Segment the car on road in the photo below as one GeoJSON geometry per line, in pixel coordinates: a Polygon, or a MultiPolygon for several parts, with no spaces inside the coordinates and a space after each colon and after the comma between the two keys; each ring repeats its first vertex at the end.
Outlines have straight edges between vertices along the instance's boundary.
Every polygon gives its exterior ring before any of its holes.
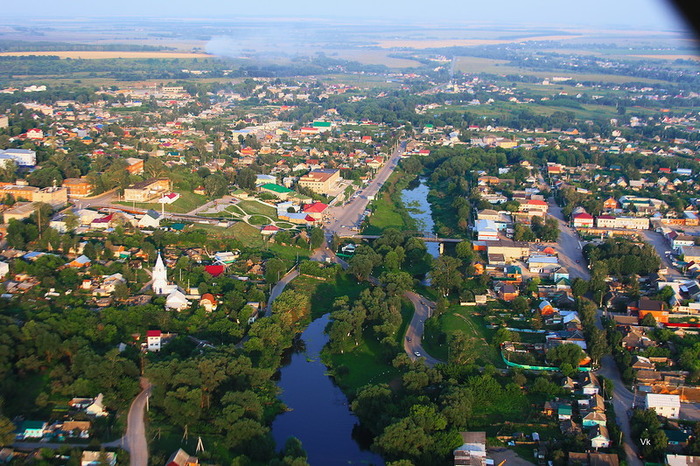
{"type": "Polygon", "coordinates": [[[421,357],[421,353],[417,351],[415,351],[414,354],[416,357],[421,357]]]}
{"type": "Polygon", "coordinates": [[[575,262],[578,264],[579,262],[580,264],[580,260],[578,258],[575,262]]]}
{"type": "Polygon", "coordinates": [[[412,341],[410,337],[408,337],[407,335],[406,340],[410,342],[411,341],[412,341]]]}

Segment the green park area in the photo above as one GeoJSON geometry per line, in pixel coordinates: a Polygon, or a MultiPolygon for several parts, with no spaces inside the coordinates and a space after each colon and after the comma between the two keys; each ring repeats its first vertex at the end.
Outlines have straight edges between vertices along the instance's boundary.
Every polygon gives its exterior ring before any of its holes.
{"type": "Polygon", "coordinates": [[[498,367],[504,366],[497,349],[491,342],[493,335],[493,331],[486,328],[483,317],[477,314],[474,307],[453,305],[442,315],[429,319],[425,324],[425,332],[423,342],[423,346],[430,355],[441,360],[447,361],[449,357],[449,344],[450,336],[460,332],[467,336],[472,347],[471,353],[479,355],[473,362],[480,365],[492,364],[498,367]]]}
{"type": "MultiPolygon", "coordinates": [[[[401,376],[404,371],[392,366],[387,348],[380,343],[372,329],[366,329],[360,344],[351,351],[338,354],[325,353],[323,358],[328,358],[334,370],[333,374],[338,384],[345,390],[354,393],[366,385],[371,384],[389,383],[401,376]]],[[[413,315],[414,309],[410,301],[403,299],[401,312],[402,322],[396,337],[397,344],[402,348],[404,335],[413,315]]]]}

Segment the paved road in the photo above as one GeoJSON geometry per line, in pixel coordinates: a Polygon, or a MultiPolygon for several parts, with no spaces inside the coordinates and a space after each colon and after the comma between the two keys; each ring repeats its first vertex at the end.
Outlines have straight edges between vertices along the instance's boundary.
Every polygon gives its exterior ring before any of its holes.
{"type": "Polygon", "coordinates": [[[700,421],[700,403],[686,403],[682,402],[680,409],[680,419],[684,420],[695,421],[700,421]]]}
{"type": "MultiPolygon", "coordinates": [[[[631,428],[628,414],[636,405],[635,394],[627,389],[621,378],[619,369],[612,355],[605,355],[600,362],[600,367],[595,373],[611,380],[614,386],[613,397],[613,405],[616,417],[616,421],[623,434],[624,440],[624,449],[627,459],[628,466],[642,466],[642,461],[638,458],[639,451],[632,437],[631,428]]],[[[596,314],[596,325],[599,329],[603,329],[601,318],[602,313],[599,309],[596,314]]]]}
{"type": "Polygon", "coordinates": [[[294,267],[294,268],[278,281],[276,285],[272,289],[268,300],[267,307],[267,312],[271,311],[272,302],[283,292],[285,287],[295,278],[299,275],[298,268],[294,267]]]}
{"type": "Polygon", "coordinates": [[[404,349],[411,359],[415,360],[419,358],[415,353],[418,352],[425,361],[426,365],[433,366],[442,362],[427,353],[421,344],[424,331],[424,323],[432,314],[432,310],[435,306],[435,303],[412,291],[406,291],[403,295],[413,303],[415,310],[413,317],[408,327],[404,341],[404,349]]]}
{"type": "Polygon", "coordinates": [[[549,212],[550,216],[558,220],[559,225],[560,235],[558,240],[554,247],[558,251],[559,262],[569,270],[570,278],[581,278],[585,280],[590,280],[590,274],[587,268],[587,264],[582,252],[582,245],[577,234],[565,221],[560,207],[555,202],[553,198],[549,198],[549,212]]]}
{"type": "Polygon", "coordinates": [[[639,452],[632,436],[628,413],[634,405],[635,401],[635,395],[626,388],[620,377],[620,373],[614,360],[611,355],[605,355],[601,362],[601,367],[597,372],[598,375],[604,376],[612,381],[614,385],[613,400],[617,423],[623,433],[624,439],[624,449],[627,459],[628,466],[642,466],[642,462],[638,457],[639,452]]]}
{"type": "Polygon", "coordinates": [[[130,466],[148,466],[148,446],[146,437],[145,422],[145,411],[147,399],[151,392],[152,387],[148,379],[142,377],[141,381],[142,391],[133,401],[128,414],[127,429],[123,439],[124,448],[130,453],[130,466]]]}
{"type": "Polygon", "coordinates": [[[684,277],[678,270],[674,268],[670,259],[665,253],[668,250],[670,250],[670,246],[661,234],[651,230],[643,230],[641,233],[645,241],[654,247],[661,260],[662,267],[666,267],[667,271],[665,276],[668,281],[672,281],[675,279],[680,279],[684,277]]]}
{"type": "Polygon", "coordinates": [[[400,143],[389,159],[379,171],[367,187],[358,191],[362,193],[349,202],[341,206],[328,207],[328,215],[331,221],[324,227],[328,235],[337,234],[340,236],[349,236],[358,232],[354,229],[359,224],[361,216],[366,209],[370,201],[368,197],[375,196],[397,166],[399,159],[405,148],[406,141],[400,143]]]}

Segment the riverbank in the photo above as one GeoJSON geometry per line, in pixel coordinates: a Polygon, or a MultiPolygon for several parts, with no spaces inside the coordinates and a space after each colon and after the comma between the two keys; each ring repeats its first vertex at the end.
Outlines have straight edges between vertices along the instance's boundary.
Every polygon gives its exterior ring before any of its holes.
{"type": "Polygon", "coordinates": [[[363,234],[374,235],[380,235],[382,231],[388,228],[394,228],[404,231],[417,229],[417,224],[404,204],[401,195],[402,191],[408,187],[415,177],[405,172],[399,165],[386,182],[383,188],[377,195],[377,199],[373,201],[370,207],[373,213],[370,217],[367,225],[363,231],[363,234]]]}

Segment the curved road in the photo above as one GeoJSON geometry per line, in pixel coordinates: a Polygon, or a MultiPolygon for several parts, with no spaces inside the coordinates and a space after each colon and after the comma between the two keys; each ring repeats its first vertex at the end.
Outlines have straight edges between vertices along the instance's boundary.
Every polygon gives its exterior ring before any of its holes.
{"type": "Polygon", "coordinates": [[[405,291],[404,296],[410,300],[414,306],[415,310],[413,317],[407,329],[404,341],[404,349],[412,360],[423,358],[426,364],[432,366],[443,362],[429,355],[421,345],[424,329],[424,323],[432,314],[435,303],[412,291],[405,291]],[[416,356],[416,352],[421,355],[416,356]]]}

